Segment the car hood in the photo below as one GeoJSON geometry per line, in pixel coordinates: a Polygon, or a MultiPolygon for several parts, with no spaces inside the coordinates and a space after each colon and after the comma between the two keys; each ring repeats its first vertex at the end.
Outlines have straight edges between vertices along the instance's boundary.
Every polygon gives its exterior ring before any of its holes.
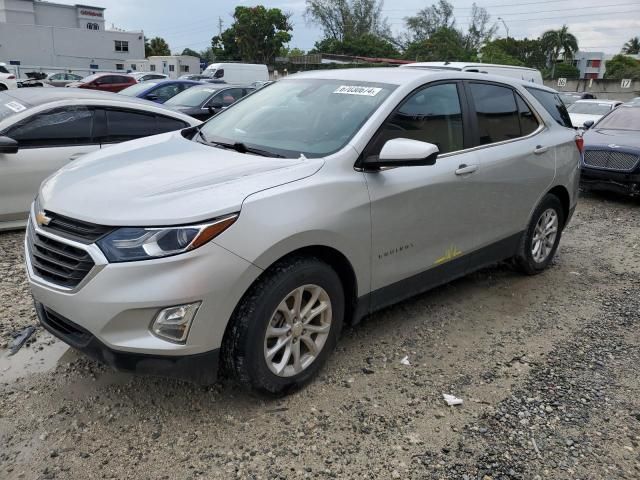
{"type": "Polygon", "coordinates": [[[569,112],[573,127],[583,127],[584,122],[591,120],[597,122],[603,115],[587,114],[583,114],[573,113],[569,112]]]}
{"type": "Polygon", "coordinates": [[[324,159],[282,159],[258,156],[204,145],[184,138],[179,131],[119,144],[87,155],[71,163],[47,179],[40,188],[39,201],[41,208],[66,216],[91,223],[116,226],[154,226],[188,224],[239,211],[245,198],[256,192],[311,176],[324,165],[324,159]]]}
{"type": "Polygon", "coordinates": [[[627,147],[633,149],[640,149],[640,135],[638,131],[628,130],[620,130],[602,129],[595,127],[585,132],[583,136],[585,145],[586,147],[599,145],[602,146],[615,145],[619,147],[627,147]]]}

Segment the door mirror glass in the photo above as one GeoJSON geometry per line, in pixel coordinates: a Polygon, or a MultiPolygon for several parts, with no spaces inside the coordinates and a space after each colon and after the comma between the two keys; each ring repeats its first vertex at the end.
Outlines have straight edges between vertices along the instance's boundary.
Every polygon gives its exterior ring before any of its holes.
{"type": "Polygon", "coordinates": [[[434,165],[439,151],[438,147],[431,143],[404,138],[396,138],[387,141],[383,146],[378,157],[371,157],[365,161],[365,166],[371,168],[405,166],[423,166],[434,165]]]}
{"type": "Polygon", "coordinates": [[[9,137],[4,136],[0,136],[0,154],[14,154],[18,152],[19,146],[17,141],[9,137]]]}
{"type": "Polygon", "coordinates": [[[585,129],[587,129],[591,128],[594,124],[595,122],[592,120],[586,120],[583,125],[585,129]]]}

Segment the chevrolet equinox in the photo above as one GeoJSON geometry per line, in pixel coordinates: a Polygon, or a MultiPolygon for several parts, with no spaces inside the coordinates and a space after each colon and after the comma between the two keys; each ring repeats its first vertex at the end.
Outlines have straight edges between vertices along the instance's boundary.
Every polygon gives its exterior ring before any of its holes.
{"type": "Polygon", "coordinates": [[[28,274],[40,321],[55,337],[118,369],[212,383],[220,370],[258,391],[282,392],[312,378],[331,354],[344,322],[355,322],[372,312],[493,263],[511,258],[525,274],[538,274],[552,262],[563,230],[576,207],[581,143],[557,94],[552,89],[510,78],[473,73],[411,69],[378,68],[310,72],[291,76],[255,92],[200,126],[124,143],[87,155],[58,171],[43,183],[32,206],[25,242],[28,274]]]}

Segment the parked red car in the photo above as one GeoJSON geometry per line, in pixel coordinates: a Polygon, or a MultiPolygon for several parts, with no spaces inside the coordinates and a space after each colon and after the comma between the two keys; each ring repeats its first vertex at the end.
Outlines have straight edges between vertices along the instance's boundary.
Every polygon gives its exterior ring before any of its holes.
{"type": "Polygon", "coordinates": [[[90,89],[114,92],[118,92],[128,87],[137,83],[135,79],[129,75],[106,73],[97,73],[84,78],[80,81],[71,83],[66,85],[68,87],[72,87],[90,89]]]}

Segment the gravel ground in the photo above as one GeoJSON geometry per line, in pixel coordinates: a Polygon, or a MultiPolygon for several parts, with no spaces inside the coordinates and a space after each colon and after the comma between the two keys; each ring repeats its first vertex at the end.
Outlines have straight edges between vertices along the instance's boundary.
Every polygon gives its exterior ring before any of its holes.
{"type": "MultiPolygon", "coordinates": [[[[487,269],[381,312],[344,332],[338,349],[318,379],[301,391],[279,400],[254,396],[229,383],[204,388],[167,380],[116,373],[72,351],[40,329],[31,343],[10,359],[0,351],[0,478],[259,479],[291,478],[418,479],[640,479],[640,379],[640,203],[611,196],[591,195],[582,198],[575,216],[565,234],[553,268],[535,277],[521,276],[505,265],[487,269]],[[441,393],[453,394],[465,400],[462,406],[447,407],[441,393]],[[399,362],[408,355],[410,366],[399,362]]],[[[35,322],[22,268],[22,233],[0,233],[0,305],[5,313],[0,328],[0,345],[8,343],[12,332],[35,322]]]]}

